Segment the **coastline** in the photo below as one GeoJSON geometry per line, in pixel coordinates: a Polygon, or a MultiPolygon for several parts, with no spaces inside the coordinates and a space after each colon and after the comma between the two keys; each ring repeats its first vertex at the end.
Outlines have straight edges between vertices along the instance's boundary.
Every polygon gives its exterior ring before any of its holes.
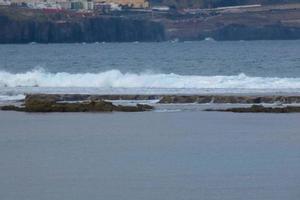
{"type": "Polygon", "coordinates": [[[84,43],[107,42],[137,42],[185,41],[208,40],[226,41],[255,40],[291,40],[300,39],[299,4],[294,4],[295,8],[293,9],[293,4],[287,6],[283,5],[278,5],[262,6],[258,9],[256,8],[220,10],[209,10],[201,9],[194,13],[183,13],[178,11],[162,13],[142,12],[124,12],[100,15],[96,13],[88,14],[79,14],[73,11],[60,11],[60,20],[56,19],[54,14],[47,13],[42,10],[24,9],[20,8],[0,7],[0,21],[3,27],[0,31],[0,44],[44,43],[84,43]]]}

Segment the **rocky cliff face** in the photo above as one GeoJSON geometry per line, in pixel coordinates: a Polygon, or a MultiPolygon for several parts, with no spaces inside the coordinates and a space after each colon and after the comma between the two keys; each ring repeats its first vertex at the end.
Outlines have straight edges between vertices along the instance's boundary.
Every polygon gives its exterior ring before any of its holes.
{"type": "Polygon", "coordinates": [[[31,42],[44,43],[66,43],[89,42],[122,42],[145,41],[159,41],[179,39],[180,40],[202,40],[208,37],[218,40],[266,40],[289,39],[300,39],[300,4],[295,4],[291,5],[264,6],[257,8],[251,8],[219,10],[213,10],[209,11],[203,10],[197,14],[189,14],[175,13],[149,15],[140,13],[136,16],[133,14],[128,15],[122,13],[118,16],[106,15],[88,16],[82,15],[78,16],[78,13],[65,11],[61,13],[48,14],[40,10],[34,10],[15,8],[0,8],[0,43],[27,43],[31,42]]]}
{"type": "Polygon", "coordinates": [[[15,20],[8,17],[0,15],[0,43],[27,43],[31,42],[46,43],[59,43],[66,42],[64,43],[81,42],[121,42],[144,41],[159,41],[164,40],[164,27],[157,23],[146,20],[141,20],[129,19],[118,17],[96,17],[77,20],[36,20],[32,19],[20,20],[15,20]]]}
{"type": "Polygon", "coordinates": [[[258,9],[254,8],[229,10],[207,13],[202,13],[202,15],[195,15],[189,18],[181,18],[174,20],[170,20],[166,21],[166,35],[168,39],[172,39],[177,38],[181,40],[202,40],[208,37],[218,40],[277,40],[300,39],[300,7],[296,7],[291,6],[285,9],[279,6],[275,7],[262,7],[258,9]]]}
{"type": "Polygon", "coordinates": [[[284,26],[280,24],[269,25],[261,27],[249,26],[246,25],[232,24],[219,29],[213,31],[200,34],[198,39],[212,38],[216,40],[222,41],[223,40],[232,40],[230,41],[239,40],[286,40],[299,39],[300,37],[300,27],[292,27],[284,26]]]}

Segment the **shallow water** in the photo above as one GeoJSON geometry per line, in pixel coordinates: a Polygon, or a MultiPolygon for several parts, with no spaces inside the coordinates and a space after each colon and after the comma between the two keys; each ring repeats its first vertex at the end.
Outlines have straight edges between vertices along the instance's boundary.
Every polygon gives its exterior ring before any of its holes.
{"type": "Polygon", "coordinates": [[[159,113],[155,112],[135,113],[90,114],[77,113],[61,114],[57,113],[47,114],[31,114],[11,112],[0,112],[0,199],[13,200],[19,199],[30,200],[51,200],[62,199],[67,200],[82,199],[133,200],[131,199],[158,200],[170,199],[175,200],[189,199],[216,200],[298,200],[300,196],[300,133],[299,114],[241,114],[193,111],[159,113]]]}

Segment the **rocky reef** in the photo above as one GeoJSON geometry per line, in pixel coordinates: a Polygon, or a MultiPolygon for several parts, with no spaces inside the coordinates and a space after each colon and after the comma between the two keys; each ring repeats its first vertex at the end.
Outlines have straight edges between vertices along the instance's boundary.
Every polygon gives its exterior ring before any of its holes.
{"type": "Polygon", "coordinates": [[[249,95],[100,95],[78,94],[27,94],[25,99],[21,102],[21,106],[13,105],[8,105],[0,107],[0,110],[8,111],[8,110],[28,112],[115,112],[113,111],[122,112],[137,112],[150,111],[154,109],[155,106],[143,104],[137,104],[133,106],[125,105],[116,105],[111,102],[116,100],[137,101],[154,100],[158,104],[210,104],[211,106],[215,104],[246,104],[250,106],[239,108],[215,109],[209,109],[205,111],[239,112],[255,112],[278,113],[283,113],[300,112],[300,107],[292,104],[300,104],[300,96],[295,96],[271,95],[267,96],[249,95]],[[258,104],[269,104],[268,108],[258,104]],[[290,106],[283,106],[287,104],[290,106]]]}
{"type": "Polygon", "coordinates": [[[256,96],[244,95],[165,95],[161,98],[159,103],[169,103],[167,104],[174,103],[201,103],[199,104],[208,103],[220,103],[241,104],[248,104],[269,103],[278,103],[287,104],[296,103],[300,103],[300,96],[271,96],[273,95],[267,96],[260,96],[254,95],[256,96]]]}
{"type": "Polygon", "coordinates": [[[243,113],[300,113],[300,107],[298,106],[294,106],[276,107],[267,107],[260,105],[253,105],[250,107],[241,107],[237,108],[219,109],[207,109],[204,111],[217,111],[226,112],[243,113]]]}
{"type": "Polygon", "coordinates": [[[161,104],[176,104],[197,103],[201,104],[212,103],[222,103],[241,104],[245,104],[274,103],[289,104],[296,103],[300,103],[300,96],[284,95],[181,95],[177,94],[163,95],[113,95],[100,95],[78,94],[27,94],[26,97],[25,102],[31,99],[52,99],[52,101],[60,102],[63,101],[97,101],[108,100],[106,101],[115,100],[157,100],[161,104]]]}
{"type": "Polygon", "coordinates": [[[12,111],[35,112],[111,112],[115,111],[122,112],[136,112],[149,111],[153,109],[153,107],[149,105],[139,104],[135,106],[131,106],[115,105],[110,102],[102,100],[94,101],[86,101],[82,102],[70,103],[58,102],[53,96],[41,95],[31,95],[26,98],[23,106],[17,106],[13,105],[1,106],[1,110],[8,111],[12,111]]]}

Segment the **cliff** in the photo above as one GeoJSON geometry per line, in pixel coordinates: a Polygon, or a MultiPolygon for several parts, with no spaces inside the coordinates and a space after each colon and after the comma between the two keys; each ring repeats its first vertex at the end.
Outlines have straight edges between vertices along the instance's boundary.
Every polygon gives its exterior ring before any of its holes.
{"type": "Polygon", "coordinates": [[[55,43],[92,42],[121,42],[144,41],[160,41],[164,40],[164,28],[161,24],[146,20],[133,19],[120,17],[106,17],[102,16],[80,17],[68,19],[64,17],[60,17],[60,19],[54,19],[53,17],[45,16],[38,18],[36,13],[33,17],[19,17],[11,16],[6,14],[0,13],[0,43],[27,43],[31,42],[44,43],[55,43]]]}
{"type": "Polygon", "coordinates": [[[247,8],[211,9],[198,9],[195,13],[189,12],[172,11],[168,13],[132,12],[123,12],[118,15],[109,15],[79,14],[74,12],[46,13],[40,10],[19,9],[13,8],[0,8],[0,43],[28,43],[32,42],[43,43],[65,43],[88,42],[125,42],[142,41],[147,42],[179,39],[180,40],[202,40],[206,38],[212,38],[216,40],[277,40],[300,39],[300,4],[285,4],[283,5],[263,6],[259,7],[247,8]]]}
{"type": "Polygon", "coordinates": [[[285,26],[281,24],[268,25],[261,27],[249,26],[245,25],[233,24],[224,27],[215,31],[201,35],[199,35],[199,39],[212,38],[216,40],[222,41],[223,40],[233,40],[231,41],[238,40],[286,40],[299,39],[300,37],[300,28],[298,27],[291,27],[285,26]]]}
{"type": "Polygon", "coordinates": [[[175,18],[163,20],[166,28],[166,37],[170,40],[177,38],[181,40],[202,40],[209,37],[218,40],[277,40],[300,39],[300,4],[290,4],[288,5],[264,6],[253,8],[239,8],[219,10],[202,10],[195,14],[185,14],[179,15],[175,18]]]}

